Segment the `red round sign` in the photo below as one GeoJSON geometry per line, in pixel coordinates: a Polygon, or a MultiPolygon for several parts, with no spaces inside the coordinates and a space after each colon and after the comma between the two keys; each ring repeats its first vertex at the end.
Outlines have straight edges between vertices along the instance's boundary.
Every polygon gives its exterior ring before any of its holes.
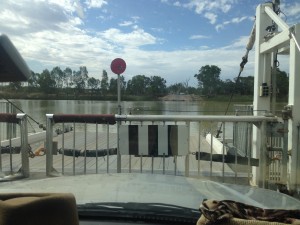
{"type": "Polygon", "coordinates": [[[126,63],[123,59],[119,58],[114,59],[111,63],[111,69],[113,73],[118,74],[118,75],[123,73],[125,71],[126,67],[126,63]]]}

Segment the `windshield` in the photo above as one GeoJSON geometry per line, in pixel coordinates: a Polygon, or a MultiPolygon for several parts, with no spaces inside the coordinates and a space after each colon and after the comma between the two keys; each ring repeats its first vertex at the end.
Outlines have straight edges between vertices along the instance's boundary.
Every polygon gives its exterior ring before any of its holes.
{"type": "Polygon", "coordinates": [[[85,210],[91,207],[114,208],[129,209],[133,204],[117,205],[113,203],[142,203],[140,210],[147,204],[159,211],[164,207],[183,210],[194,215],[204,199],[231,200],[263,208],[279,208],[294,209],[300,207],[300,203],[297,199],[298,185],[297,171],[300,167],[290,150],[297,141],[297,126],[287,123],[298,115],[292,106],[285,108],[286,116],[280,116],[284,106],[293,102],[298,91],[291,86],[295,63],[291,63],[298,47],[298,27],[292,25],[298,23],[300,6],[297,0],[263,2],[265,1],[205,0],[61,0],[8,0],[0,2],[0,65],[6,76],[2,75],[0,112],[12,114],[13,118],[5,116],[1,121],[0,175],[1,182],[0,193],[16,192],[37,193],[67,192],[73,193],[80,208],[85,210]],[[21,55],[10,54],[12,47],[6,43],[9,39],[21,55]],[[23,74],[27,82],[17,76],[12,79],[7,74],[23,74]],[[17,58],[17,61],[5,61],[4,58],[17,58]]]}

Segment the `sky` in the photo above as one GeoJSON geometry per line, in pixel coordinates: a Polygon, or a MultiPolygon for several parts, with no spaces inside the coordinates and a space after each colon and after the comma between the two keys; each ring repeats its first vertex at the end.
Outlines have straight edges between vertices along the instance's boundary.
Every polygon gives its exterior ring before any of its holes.
{"type": "MultiPolygon", "coordinates": [[[[109,77],[115,77],[110,68],[111,61],[116,58],[121,58],[126,61],[127,67],[124,73],[125,80],[130,80],[134,75],[160,76],[166,80],[168,85],[184,82],[188,82],[190,86],[197,86],[197,80],[193,77],[203,65],[215,65],[221,68],[220,78],[224,80],[236,77],[239,71],[239,65],[246,50],[246,45],[254,22],[256,6],[265,2],[261,0],[0,0],[0,33],[8,35],[27,63],[30,69],[37,73],[58,66],[62,69],[69,67],[73,70],[79,70],[79,66],[86,66],[90,77],[101,79],[103,69],[108,72],[109,77]]],[[[300,0],[281,0],[282,18],[290,25],[300,22],[300,0]]],[[[249,56],[249,61],[243,72],[243,76],[254,75],[254,49],[249,56]]],[[[289,67],[285,63],[281,63],[281,70],[285,70],[289,67]]],[[[283,58],[283,62],[287,61],[283,58]]]]}

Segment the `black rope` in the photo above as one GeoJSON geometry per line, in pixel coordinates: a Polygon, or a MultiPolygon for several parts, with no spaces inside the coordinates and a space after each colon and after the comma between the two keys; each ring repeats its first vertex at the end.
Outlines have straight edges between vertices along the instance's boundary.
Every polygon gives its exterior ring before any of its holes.
{"type": "Polygon", "coordinates": [[[20,108],[15,104],[8,99],[4,98],[2,98],[12,105],[18,110],[23,113],[27,115],[29,119],[30,119],[38,125],[40,126],[38,127],[45,130],[46,129],[43,124],[40,123],[33,118],[29,115],[27,114],[20,108]]]}
{"type": "MultiPolygon", "coordinates": [[[[244,67],[248,61],[247,57],[247,53],[246,56],[242,57],[242,62],[240,64],[240,70],[235,83],[235,87],[237,85],[244,67]]],[[[234,94],[234,92],[232,92],[230,96],[229,103],[228,101],[227,107],[225,111],[225,115],[227,115],[229,108],[230,105],[234,94]]],[[[223,123],[221,123],[216,135],[216,138],[219,138],[219,134],[220,135],[223,123]]]]}

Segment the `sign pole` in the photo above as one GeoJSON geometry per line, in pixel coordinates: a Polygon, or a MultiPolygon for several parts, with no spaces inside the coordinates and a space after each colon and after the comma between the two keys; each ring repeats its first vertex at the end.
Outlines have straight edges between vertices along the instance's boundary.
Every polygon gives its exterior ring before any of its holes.
{"type": "MultiPolygon", "coordinates": [[[[125,71],[126,67],[126,64],[124,60],[120,58],[115,58],[111,63],[111,69],[113,73],[117,74],[118,77],[117,82],[117,92],[118,110],[118,114],[121,115],[121,89],[120,74],[121,74],[125,71]]],[[[121,173],[121,155],[119,150],[120,148],[119,139],[120,141],[119,129],[119,125],[120,127],[121,123],[122,122],[118,121],[117,126],[117,139],[118,137],[117,146],[117,173],[121,173]]]]}
{"type": "Polygon", "coordinates": [[[117,92],[118,98],[118,113],[120,116],[122,112],[121,107],[121,94],[120,79],[120,74],[116,74],[118,75],[117,83],[118,89],[118,94],[117,92]]]}

